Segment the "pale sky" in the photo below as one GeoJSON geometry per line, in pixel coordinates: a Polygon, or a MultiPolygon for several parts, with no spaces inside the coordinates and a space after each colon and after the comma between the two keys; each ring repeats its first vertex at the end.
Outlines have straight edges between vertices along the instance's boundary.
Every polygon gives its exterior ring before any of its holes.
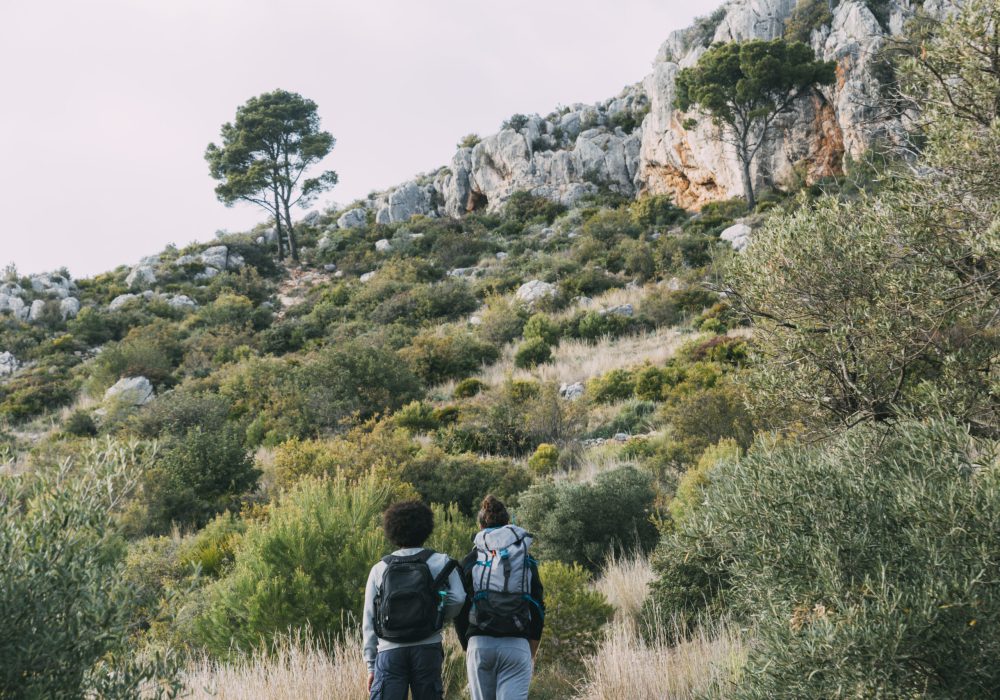
{"type": "Polygon", "coordinates": [[[338,141],[324,165],[339,172],[340,183],[315,204],[344,203],[449,163],[459,138],[468,133],[492,134],[511,113],[547,113],[558,105],[602,100],[646,76],[659,46],[669,33],[722,4],[717,0],[280,0],[0,0],[0,196],[6,204],[0,223],[0,267],[12,261],[22,274],[66,266],[74,276],[87,276],[135,261],[169,244],[211,239],[217,229],[245,230],[266,216],[250,206],[228,209],[216,200],[202,152],[246,98],[281,87],[317,101],[323,125],[338,141]]]}

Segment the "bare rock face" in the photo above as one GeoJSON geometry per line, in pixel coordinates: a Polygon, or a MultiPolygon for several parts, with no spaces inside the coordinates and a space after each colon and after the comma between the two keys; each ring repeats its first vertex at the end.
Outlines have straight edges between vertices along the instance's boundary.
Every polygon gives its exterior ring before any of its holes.
{"type": "MultiPolygon", "coordinates": [[[[782,116],[755,160],[752,175],[756,185],[788,185],[804,173],[807,183],[842,173],[845,154],[858,158],[878,139],[895,141],[903,129],[897,120],[883,113],[879,106],[880,83],[874,70],[878,52],[893,32],[899,33],[913,9],[909,2],[894,3],[888,28],[883,28],[862,0],[845,0],[836,7],[831,25],[813,31],[812,43],[818,59],[836,61],[836,83],[801,97],[789,114],[782,116]]],[[[782,34],[784,23],[795,5],[795,0],[735,0],[723,6],[724,14],[710,38],[692,28],[673,33],[660,49],[651,74],[643,82],[652,107],[643,124],[638,182],[642,192],[672,194],[680,205],[694,208],[709,201],[742,195],[742,185],[739,165],[734,149],[720,142],[718,129],[703,115],[678,113],[674,108],[676,74],[683,68],[694,65],[709,43],[778,38],[782,34]],[[684,128],[687,117],[696,117],[696,127],[684,128]]],[[[941,6],[952,5],[957,0],[936,0],[941,6]]]]}

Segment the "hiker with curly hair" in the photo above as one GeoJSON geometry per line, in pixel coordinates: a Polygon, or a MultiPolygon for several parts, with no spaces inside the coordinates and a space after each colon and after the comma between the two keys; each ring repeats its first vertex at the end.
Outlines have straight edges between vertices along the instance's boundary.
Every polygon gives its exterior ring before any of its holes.
{"type": "Polygon", "coordinates": [[[446,621],[452,619],[461,610],[466,597],[456,562],[447,555],[422,547],[434,528],[433,514],[429,507],[418,501],[404,501],[391,506],[383,513],[383,528],[388,539],[397,549],[373,566],[367,582],[363,615],[363,651],[369,673],[368,686],[371,700],[406,700],[409,690],[413,700],[443,700],[442,670],[443,656],[441,629],[446,621]]]}

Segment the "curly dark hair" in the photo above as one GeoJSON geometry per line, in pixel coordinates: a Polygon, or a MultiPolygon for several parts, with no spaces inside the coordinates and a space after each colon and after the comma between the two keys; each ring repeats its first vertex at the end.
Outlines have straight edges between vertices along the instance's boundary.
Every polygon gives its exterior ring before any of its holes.
{"type": "Polygon", "coordinates": [[[386,509],[383,514],[383,528],[386,536],[391,543],[398,547],[421,547],[431,534],[434,527],[433,513],[429,507],[421,502],[416,500],[397,502],[386,509]]]}

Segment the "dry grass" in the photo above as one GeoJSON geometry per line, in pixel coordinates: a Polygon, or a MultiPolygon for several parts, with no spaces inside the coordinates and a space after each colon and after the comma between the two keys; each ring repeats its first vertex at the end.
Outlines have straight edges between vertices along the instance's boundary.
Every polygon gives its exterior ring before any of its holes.
{"type": "Polygon", "coordinates": [[[214,662],[204,657],[188,668],[184,676],[185,685],[189,693],[186,697],[197,699],[208,698],[227,700],[256,700],[264,698],[276,700],[355,700],[366,696],[367,670],[362,656],[360,636],[355,632],[330,652],[301,635],[294,635],[278,645],[272,654],[257,653],[225,664],[214,662]]]}
{"type": "Polygon", "coordinates": [[[659,634],[653,642],[645,643],[631,622],[621,621],[614,624],[603,644],[593,656],[587,659],[588,677],[578,689],[577,700],[684,700],[701,696],[717,683],[724,684],[738,674],[745,660],[746,648],[737,633],[723,626],[708,632],[700,632],[690,639],[673,646],[667,643],[665,635],[659,634]]]}
{"type": "MultiPolygon", "coordinates": [[[[226,700],[353,700],[366,697],[367,668],[363,659],[360,629],[355,627],[330,650],[312,640],[307,632],[295,632],[275,645],[269,654],[259,651],[249,656],[222,663],[204,657],[189,665],[183,675],[185,690],[184,698],[226,700]]],[[[443,675],[447,698],[463,698],[466,684],[464,657],[453,629],[445,632],[443,675]]]]}
{"type": "Polygon", "coordinates": [[[529,371],[515,368],[513,360],[516,349],[513,345],[506,347],[500,360],[482,371],[478,377],[488,385],[499,385],[509,377],[517,379],[539,379],[546,382],[564,383],[583,382],[617,368],[632,367],[648,361],[654,364],[664,364],[672,355],[685,337],[675,329],[662,328],[651,332],[614,339],[604,338],[594,344],[581,340],[564,340],[554,350],[552,362],[529,371]]]}
{"type": "Polygon", "coordinates": [[[655,576],[649,560],[638,551],[629,555],[620,557],[612,555],[609,559],[601,576],[596,582],[595,586],[615,608],[618,617],[633,620],[637,618],[649,592],[649,587],[655,576]]]}

